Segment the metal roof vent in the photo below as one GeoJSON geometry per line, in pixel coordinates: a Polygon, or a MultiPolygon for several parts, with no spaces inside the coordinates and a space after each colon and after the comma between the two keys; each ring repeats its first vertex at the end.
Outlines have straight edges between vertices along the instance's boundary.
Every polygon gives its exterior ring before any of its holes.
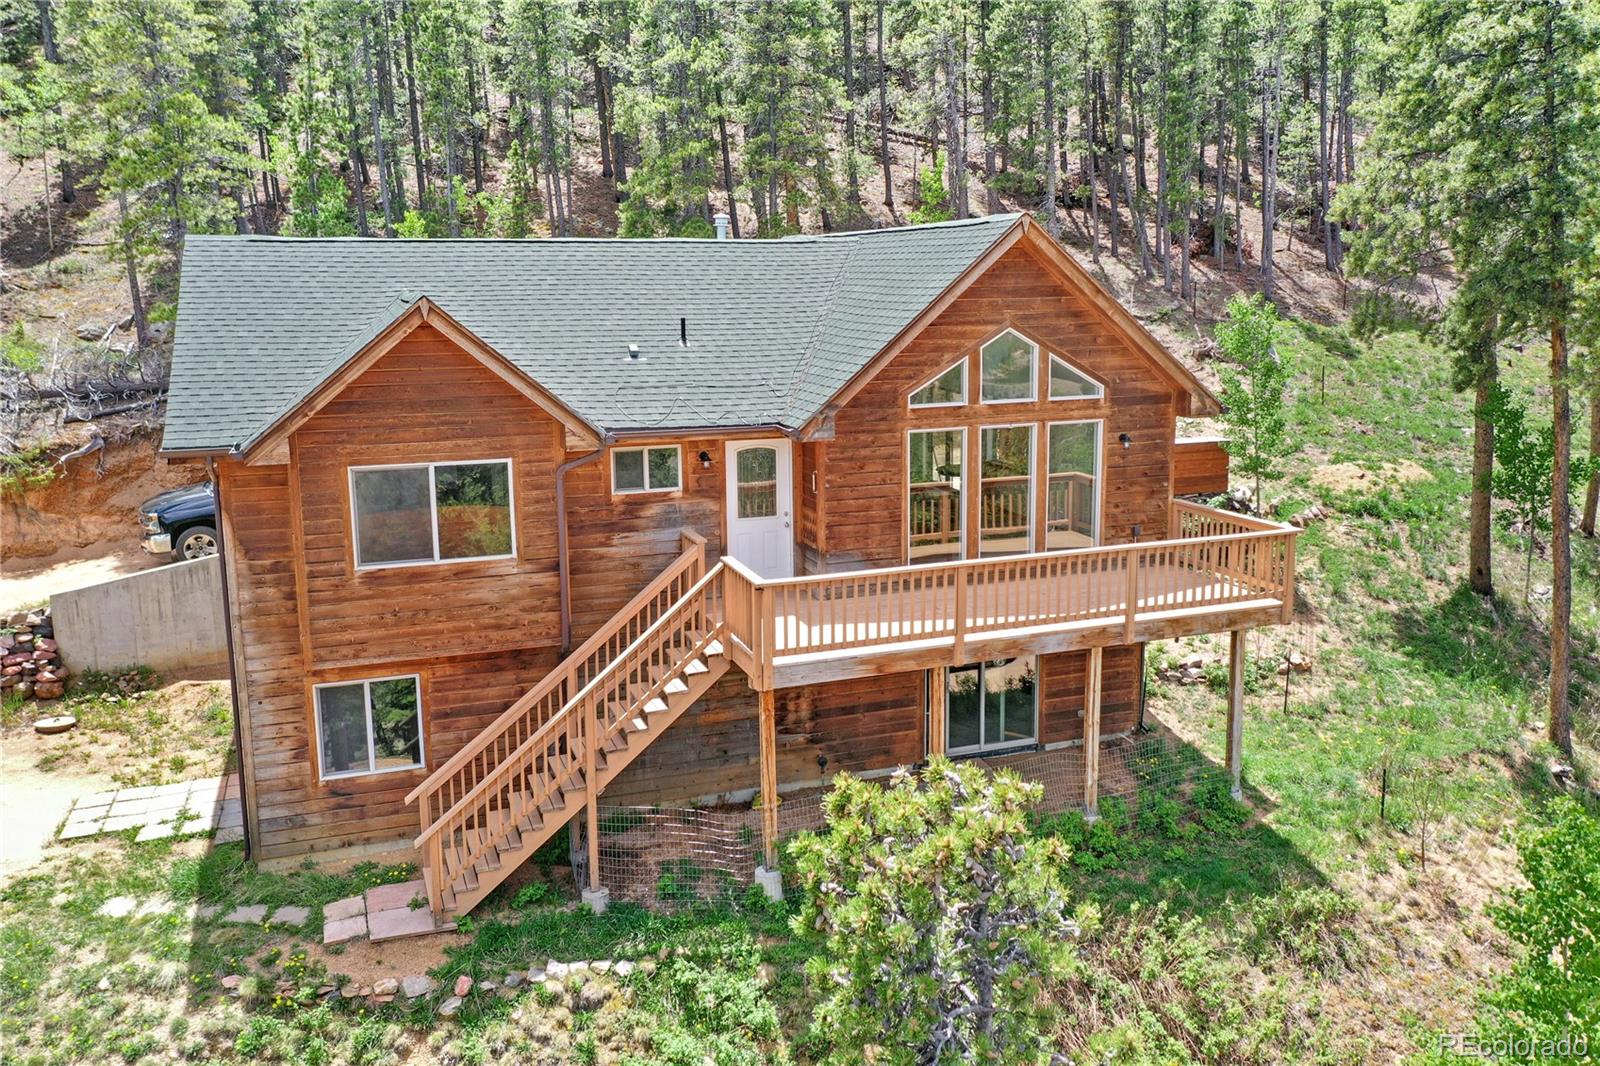
{"type": "Polygon", "coordinates": [[[635,361],[639,361],[643,358],[638,344],[630,343],[628,346],[628,355],[630,362],[635,361]]]}
{"type": "Polygon", "coordinates": [[[730,222],[730,215],[724,212],[718,212],[713,218],[717,240],[725,240],[729,239],[730,222]]]}

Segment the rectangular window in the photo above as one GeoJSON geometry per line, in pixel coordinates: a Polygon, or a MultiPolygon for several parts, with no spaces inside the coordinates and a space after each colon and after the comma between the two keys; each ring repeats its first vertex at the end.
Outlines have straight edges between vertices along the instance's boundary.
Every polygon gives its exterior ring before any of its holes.
{"type": "Polygon", "coordinates": [[[419,676],[411,675],[344,683],[321,684],[314,687],[320,772],[322,779],[421,768],[424,764],[419,676]]]}
{"type": "Polygon", "coordinates": [[[350,474],[356,560],[359,568],[510,557],[515,554],[510,459],[375,467],[351,467],[350,474]]]}
{"type": "Polygon", "coordinates": [[[612,451],[612,489],[616,494],[673,491],[681,489],[681,452],[679,446],[660,446],[658,447],[618,449],[612,451]]]}
{"type": "Polygon", "coordinates": [[[963,484],[965,431],[960,429],[911,431],[908,440],[908,524],[909,562],[919,563],[955,560],[963,557],[963,523],[964,503],[963,484]]]}
{"type": "Polygon", "coordinates": [[[1031,425],[982,427],[981,434],[979,557],[1025,553],[1031,550],[1032,533],[1033,429],[1031,425]]]}
{"type": "Polygon", "coordinates": [[[1091,546],[1097,543],[1099,511],[1098,479],[1101,451],[1102,423],[1098,421],[1051,424],[1048,429],[1048,498],[1046,518],[1046,551],[1091,546]]]}
{"type": "Polygon", "coordinates": [[[1037,692],[1037,658],[1021,657],[950,668],[946,672],[946,691],[940,695],[946,700],[946,750],[952,753],[970,752],[1032,743],[1036,738],[1037,692]]]}

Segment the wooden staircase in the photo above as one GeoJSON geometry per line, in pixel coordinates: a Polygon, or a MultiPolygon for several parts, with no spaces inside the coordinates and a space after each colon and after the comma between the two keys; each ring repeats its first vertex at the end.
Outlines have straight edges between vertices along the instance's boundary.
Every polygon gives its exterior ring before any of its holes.
{"type": "MultiPolygon", "coordinates": [[[[721,565],[706,573],[703,539],[685,533],[685,551],[636,598],[474,740],[406,797],[420,806],[422,831],[416,839],[431,909],[440,917],[465,915],[581,809],[593,807],[608,784],[726,672],[730,665],[720,601],[721,565]]],[[[591,866],[597,861],[595,840],[590,841],[591,866]]]]}

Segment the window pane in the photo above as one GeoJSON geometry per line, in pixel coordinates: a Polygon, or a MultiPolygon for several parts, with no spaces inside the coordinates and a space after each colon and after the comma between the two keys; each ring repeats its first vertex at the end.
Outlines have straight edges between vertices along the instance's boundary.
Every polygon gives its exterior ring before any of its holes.
{"type": "Polygon", "coordinates": [[[1026,553],[1029,549],[1031,525],[1031,426],[983,427],[981,441],[980,556],[1026,553]]]}
{"type": "Polygon", "coordinates": [[[435,467],[436,499],[439,528],[439,552],[441,560],[507,555],[512,551],[512,521],[510,509],[509,464],[487,463],[435,467]]]}
{"type": "Polygon", "coordinates": [[[1057,357],[1052,355],[1050,361],[1050,399],[1094,398],[1102,395],[1101,386],[1057,357]]]}
{"type": "Polygon", "coordinates": [[[316,692],[322,750],[321,755],[323,776],[349,772],[366,772],[370,770],[363,684],[356,684],[319,688],[316,692]]]}
{"type": "Polygon", "coordinates": [[[1035,659],[1028,657],[987,663],[983,670],[985,725],[984,743],[988,745],[1011,743],[1033,739],[1036,689],[1035,659]]]}
{"type": "Polygon", "coordinates": [[[379,770],[421,764],[420,721],[416,679],[410,677],[374,682],[370,685],[376,766],[379,770]]]}
{"type": "Polygon", "coordinates": [[[964,377],[965,359],[953,366],[910,396],[909,405],[914,407],[943,404],[954,404],[964,402],[964,377]]]}
{"type": "Polygon", "coordinates": [[[1101,424],[1097,422],[1052,425],[1049,430],[1049,495],[1047,513],[1047,550],[1090,546],[1096,542],[1098,521],[1095,477],[1100,451],[1101,424]]]}
{"type": "Polygon", "coordinates": [[[987,401],[1028,399],[1033,396],[1034,347],[1014,332],[1007,332],[984,346],[982,350],[982,400],[987,401]]]}
{"type": "Polygon", "coordinates": [[[642,490],[646,488],[644,454],[641,450],[613,452],[613,491],[642,490]]]}
{"type": "Polygon", "coordinates": [[[946,673],[947,725],[947,750],[978,746],[982,741],[980,714],[979,669],[977,665],[950,668],[946,673]]]}
{"type": "Polygon", "coordinates": [[[909,555],[912,562],[952,561],[961,557],[963,504],[963,434],[960,430],[915,431],[909,435],[909,555]]]}
{"type": "Polygon", "coordinates": [[[750,447],[737,452],[737,518],[759,518],[776,516],[777,510],[776,449],[765,447],[750,447]]]}
{"type": "Polygon", "coordinates": [[[432,561],[434,548],[428,483],[429,473],[425,466],[392,469],[360,470],[353,472],[357,533],[357,560],[362,564],[432,561]]]}
{"type": "Polygon", "coordinates": [[[648,453],[649,469],[649,487],[654,490],[668,490],[680,488],[679,451],[676,447],[650,449],[648,453]]]}

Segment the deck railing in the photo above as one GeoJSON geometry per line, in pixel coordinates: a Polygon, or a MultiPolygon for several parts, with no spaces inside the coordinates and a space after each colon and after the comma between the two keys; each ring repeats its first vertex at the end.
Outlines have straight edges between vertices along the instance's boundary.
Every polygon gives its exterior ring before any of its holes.
{"type": "Polygon", "coordinates": [[[730,630],[768,677],[773,658],[932,640],[953,640],[958,653],[968,639],[1010,630],[1121,622],[1131,642],[1139,616],[1159,612],[1224,609],[1233,604],[1279,600],[1287,617],[1293,594],[1293,539],[1297,532],[1292,527],[1174,500],[1170,514],[1174,536],[1168,540],[764,581],[738,568],[736,588],[730,585],[730,630]]]}

